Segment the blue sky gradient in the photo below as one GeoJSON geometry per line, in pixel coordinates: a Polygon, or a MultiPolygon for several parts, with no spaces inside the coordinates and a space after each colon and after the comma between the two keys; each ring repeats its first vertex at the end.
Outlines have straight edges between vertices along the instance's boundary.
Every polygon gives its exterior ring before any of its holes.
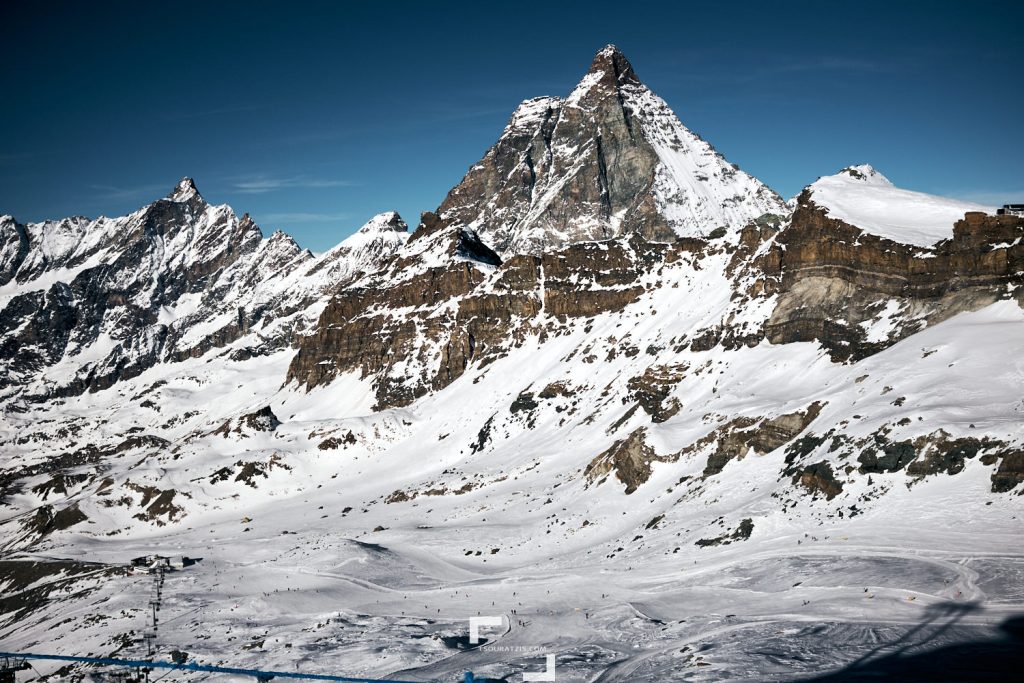
{"type": "Polygon", "coordinates": [[[668,102],[684,123],[732,160],[788,198],[820,176],[850,164],[870,163],[902,187],[989,203],[1024,202],[1024,43],[1022,2],[733,2],[714,8],[711,3],[578,2],[454,3],[177,2],[169,3],[6,3],[0,14],[0,155],[0,210],[25,222],[71,215],[122,215],[166,194],[181,176],[192,176],[206,199],[252,214],[266,234],[281,227],[314,251],[327,250],[379,211],[396,209],[414,226],[421,211],[433,210],[500,133],[515,106],[530,96],[568,94],[603,44],[615,43],[628,55],[641,79],[668,102]]]}

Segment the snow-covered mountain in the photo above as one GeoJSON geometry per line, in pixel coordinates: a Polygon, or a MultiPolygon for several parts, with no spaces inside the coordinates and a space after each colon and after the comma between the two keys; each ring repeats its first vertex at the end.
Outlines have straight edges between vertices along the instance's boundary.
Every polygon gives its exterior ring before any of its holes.
{"type": "Polygon", "coordinates": [[[849,166],[833,176],[822,177],[808,187],[809,199],[827,211],[830,216],[869,232],[897,242],[927,247],[953,236],[952,226],[968,212],[994,213],[994,208],[967,202],[897,188],[884,176],[869,165],[849,166]]]}
{"type": "Polygon", "coordinates": [[[202,557],[202,563],[168,576],[157,646],[161,657],[176,649],[195,661],[360,676],[461,681],[463,670],[507,681],[541,669],[554,653],[558,680],[791,680],[850,665],[871,675],[897,663],[879,649],[985,640],[991,653],[1001,647],[999,623],[1024,610],[1021,508],[1024,490],[1024,220],[896,188],[869,167],[851,167],[809,185],[788,208],[765,186],[729,166],[642,86],[620,52],[607,47],[569,98],[532,100],[519,108],[497,144],[410,236],[396,214],[383,214],[318,259],[278,232],[265,239],[247,217],[206,204],[187,180],[169,196],[125,218],[0,225],[0,333],[6,393],[0,429],[0,637],[10,649],[140,656],[151,582],[116,570],[133,557],[153,553],[202,557]],[[484,648],[467,647],[468,616],[500,617],[484,648]]]}
{"type": "Polygon", "coordinates": [[[335,248],[317,258],[280,231],[265,238],[247,214],[239,218],[228,205],[212,206],[201,197],[191,179],[185,178],[165,197],[123,218],[75,219],[20,225],[7,215],[0,220],[3,260],[0,271],[0,343],[3,372],[0,388],[8,398],[17,395],[44,397],[106,388],[157,363],[198,356],[240,339],[245,343],[233,353],[253,356],[286,347],[315,321],[330,295],[364,273],[378,269],[406,241],[408,228],[396,213],[381,214],[335,248]]]}
{"type": "Polygon", "coordinates": [[[576,242],[610,238],[635,232],[658,241],[673,241],[676,236],[705,236],[720,229],[734,232],[765,213],[783,215],[789,212],[779,195],[723,158],[712,146],[684,127],[666,103],[640,82],[627,58],[612,44],[597,53],[587,73],[567,98],[541,97],[520,104],[497,142],[450,193],[437,212],[445,223],[473,229],[500,254],[537,253],[576,242]]]}

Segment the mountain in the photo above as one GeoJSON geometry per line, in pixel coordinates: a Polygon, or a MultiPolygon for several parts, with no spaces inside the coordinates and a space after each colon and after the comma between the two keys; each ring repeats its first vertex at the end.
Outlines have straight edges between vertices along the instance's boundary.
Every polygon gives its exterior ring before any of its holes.
{"type": "Polygon", "coordinates": [[[868,232],[897,242],[927,247],[952,236],[951,226],[968,212],[994,213],[995,208],[897,188],[884,176],[869,165],[846,167],[837,174],[819,179],[808,187],[809,199],[827,211],[829,215],[868,232]]]}
{"type": "Polygon", "coordinates": [[[212,206],[203,199],[192,180],[186,177],[165,197],[124,218],[77,218],[22,225],[7,215],[0,220],[4,259],[0,273],[0,343],[4,371],[0,388],[7,396],[50,397],[104,389],[162,362],[174,362],[233,345],[229,352],[239,357],[285,348],[315,320],[330,294],[367,271],[375,270],[405,242],[407,226],[394,212],[375,217],[360,231],[317,259],[281,231],[265,238],[246,213],[240,218],[226,205],[212,206]]]}
{"type": "Polygon", "coordinates": [[[549,652],[564,680],[795,680],[848,666],[857,672],[883,648],[974,644],[1003,649],[1024,604],[1014,578],[1024,570],[1019,541],[1023,477],[1024,219],[894,187],[870,166],[849,167],[810,184],[789,206],[686,131],[614,48],[604,48],[569,98],[532,100],[519,108],[498,142],[411,234],[396,214],[383,214],[319,259],[279,232],[265,239],[251,220],[205,202],[186,179],[170,195],[125,218],[0,225],[4,391],[0,435],[0,636],[11,650],[142,656],[153,581],[122,572],[129,559],[155,553],[203,558],[199,564],[166,576],[157,656],[185,653],[191,661],[371,677],[456,680],[467,670],[497,680],[543,671],[549,652]],[[469,615],[499,617],[483,648],[466,647],[469,615]]]}
{"type": "Polygon", "coordinates": [[[1020,300],[1021,246],[1018,221],[976,211],[977,206],[897,188],[868,166],[846,168],[834,176],[819,179],[800,194],[788,225],[768,245],[761,266],[767,278],[765,286],[778,297],[764,327],[766,338],[774,344],[816,339],[835,360],[859,360],[959,313],[978,310],[1004,299],[1020,300]]]}
{"type": "Polygon", "coordinates": [[[567,98],[541,97],[520,104],[497,142],[448,195],[437,212],[445,224],[473,229],[500,254],[537,253],[577,242],[605,239],[636,232],[651,240],[672,242],[676,236],[705,236],[720,228],[734,232],[765,213],[788,214],[785,204],[776,193],[723,158],[712,146],[684,127],[666,103],[640,82],[627,58],[611,44],[597,53],[587,73],[567,98]]]}

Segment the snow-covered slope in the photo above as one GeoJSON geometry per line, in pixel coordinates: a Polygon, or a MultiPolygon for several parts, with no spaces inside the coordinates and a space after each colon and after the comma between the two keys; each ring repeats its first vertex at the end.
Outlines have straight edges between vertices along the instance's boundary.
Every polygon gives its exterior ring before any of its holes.
{"type": "Polygon", "coordinates": [[[954,223],[962,219],[967,212],[994,212],[993,208],[953,199],[897,188],[884,176],[868,164],[845,168],[835,175],[820,178],[807,188],[814,203],[826,209],[829,215],[869,232],[897,242],[927,247],[952,236],[954,223]]]}
{"type": "Polygon", "coordinates": [[[654,149],[660,162],[655,172],[653,189],[657,207],[678,236],[705,236],[718,227],[737,230],[766,213],[784,215],[789,212],[778,195],[764,184],[728,161],[707,142],[684,126],[664,101],[645,86],[638,84],[627,84],[622,87],[624,103],[639,120],[644,136],[654,149]]]}
{"type": "MultiPolygon", "coordinates": [[[[698,674],[717,680],[784,680],[838,666],[909,634],[915,644],[920,621],[942,629],[932,647],[967,639],[995,639],[997,624],[1021,606],[1020,496],[992,490],[993,474],[1023,441],[1018,393],[1024,368],[1002,351],[1024,343],[1024,313],[1011,300],[946,322],[855,365],[834,364],[815,343],[696,350],[682,341],[729,310],[728,252],[687,256],[645,280],[654,286],[633,304],[566,327],[547,314],[520,347],[408,407],[372,413],[372,387],[355,372],[310,392],[280,385],[290,353],[210,364],[199,358],[155,367],[111,390],[4,416],[4,451],[20,463],[21,492],[7,492],[2,538],[22,561],[58,557],[117,566],[151,552],[204,558],[165,585],[158,650],[183,650],[196,661],[324,673],[456,680],[465,669],[496,678],[541,670],[550,651],[564,680],[663,680],[698,674]],[[494,649],[463,650],[467,616],[499,616],[502,627],[486,633],[494,649]],[[99,458],[80,448],[84,441],[102,444],[99,458]],[[77,454],[57,463],[53,453],[77,454]]],[[[13,649],[141,655],[143,644],[126,635],[145,629],[151,580],[96,572],[75,580],[76,596],[37,605],[32,585],[17,587],[31,610],[0,625],[0,637],[13,649]],[[52,636],[56,624],[75,638],[52,636]]],[[[44,564],[38,586],[62,585],[78,567],[44,564]]]]}

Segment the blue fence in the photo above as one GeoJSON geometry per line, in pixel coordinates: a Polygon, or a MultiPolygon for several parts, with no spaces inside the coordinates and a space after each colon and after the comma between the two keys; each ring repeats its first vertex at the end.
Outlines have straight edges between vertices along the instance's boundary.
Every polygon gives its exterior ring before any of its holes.
{"type": "MultiPolygon", "coordinates": [[[[251,676],[260,681],[267,681],[274,678],[281,678],[332,681],[347,683],[422,683],[389,679],[376,679],[281,671],[273,671],[204,665],[195,663],[177,663],[171,662],[109,658],[98,658],[28,653],[0,652],[0,657],[19,659],[51,660],[135,668],[154,668],[251,676]]],[[[467,674],[467,680],[473,681],[472,674],[467,674]]]]}

